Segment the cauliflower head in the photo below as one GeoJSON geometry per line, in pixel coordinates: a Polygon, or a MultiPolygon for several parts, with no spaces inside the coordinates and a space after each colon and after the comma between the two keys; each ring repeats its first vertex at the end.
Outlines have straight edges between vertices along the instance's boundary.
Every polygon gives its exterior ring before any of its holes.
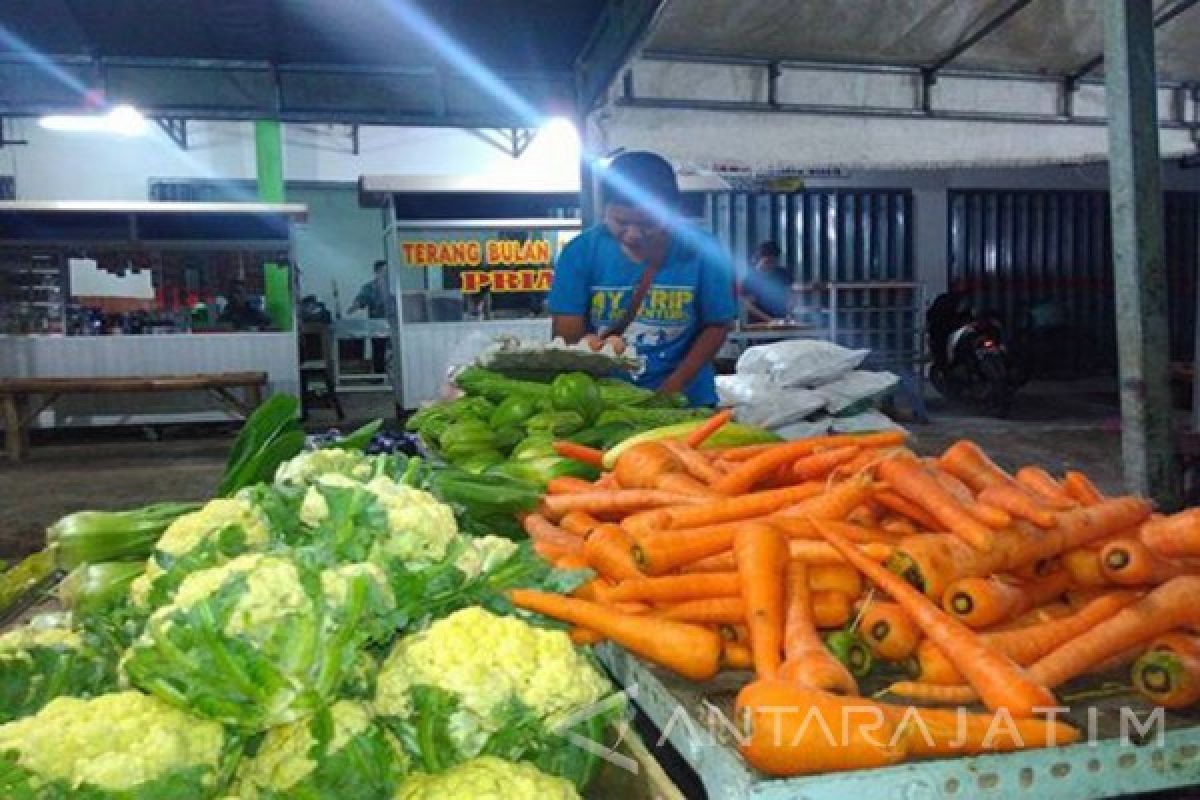
{"type": "Polygon", "coordinates": [[[469,581],[494,569],[510,559],[519,550],[516,542],[502,537],[489,535],[481,537],[471,537],[467,539],[466,545],[456,558],[455,565],[469,581]]]}
{"type": "Polygon", "coordinates": [[[196,512],[181,516],[166,529],[147,562],[145,572],[134,581],[130,588],[130,596],[136,606],[143,608],[155,607],[169,600],[171,595],[187,575],[198,570],[219,565],[238,555],[266,549],[272,538],[271,523],[246,490],[233,497],[213,499],[196,512]]]}
{"type": "Polygon", "coordinates": [[[483,756],[466,761],[440,774],[413,773],[405,779],[396,795],[394,800],[577,800],[580,796],[573,785],[563,778],[545,773],[529,763],[513,762],[491,756],[483,756]]]}
{"type": "Polygon", "coordinates": [[[170,703],[246,731],[257,731],[305,717],[324,705],[352,671],[364,642],[385,623],[394,603],[383,572],[371,564],[351,564],[322,570],[298,554],[244,554],[225,564],[191,574],[181,584],[172,601],[150,615],[143,632],[126,653],[121,668],[131,684],[170,703]]]}
{"type": "MultiPolygon", "coordinates": [[[[45,625],[35,621],[0,636],[0,722],[7,722],[36,712],[55,697],[67,695],[84,697],[116,689],[115,657],[94,647],[79,632],[61,624],[45,625]]],[[[64,618],[54,623],[66,623],[64,618]]]]}
{"type": "Polygon", "coordinates": [[[266,800],[283,797],[371,800],[390,800],[400,780],[407,771],[407,760],[395,739],[375,722],[365,706],[349,700],[339,700],[331,706],[318,710],[314,716],[269,729],[253,755],[244,760],[238,772],[237,795],[243,800],[266,800]]]}
{"type": "Polygon", "coordinates": [[[558,775],[560,767],[582,783],[591,767],[587,756],[552,730],[569,715],[595,704],[612,690],[608,680],[573,646],[565,632],[537,628],[514,617],[498,616],[479,607],[467,607],[431,624],[429,628],[401,639],[386,659],[377,678],[375,707],[426,771],[435,772],[481,754],[496,754],[515,760],[547,758],[558,775]],[[560,756],[568,748],[576,759],[560,756]]]}
{"type": "Polygon", "coordinates": [[[329,448],[304,452],[279,466],[276,471],[274,479],[275,485],[282,488],[302,489],[308,486],[321,476],[336,474],[359,481],[369,480],[375,471],[375,460],[360,452],[335,448],[329,448]]]}
{"type": "Polygon", "coordinates": [[[197,718],[138,691],[123,691],[87,699],[57,697],[35,715],[0,726],[0,785],[7,789],[6,797],[22,800],[70,796],[107,797],[170,797],[174,800],[202,800],[213,796],[224,784],[223,764],[231,746],[220,723],[197,718]]]}

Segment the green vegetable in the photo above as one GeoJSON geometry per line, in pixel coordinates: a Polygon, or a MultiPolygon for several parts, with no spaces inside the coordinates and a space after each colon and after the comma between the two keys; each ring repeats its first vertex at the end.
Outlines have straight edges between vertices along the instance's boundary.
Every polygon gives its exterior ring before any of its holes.
{"type": "Polygon", "coordinates": [[[161,503],[124,511],[81,511],[64,516],[48,528],[46,534],[47,543],[56,551],[59,565],[65,569],[72,569],[80,564],[106,561],[143,559],[149,555],[156,541],[176,519],[199,508],[199,503],[161,503]]]}
{"type": "Polygon", "coordinates": [[[533,510],[541,500],[543,488],[533,483],[510,476],[497,475],[494,471],[505,468],[503,464],[477,476],[455,468],[439,468],[415,479],[436,497],[453,508],[462,531],[473,535],[493,533],[516,539],[525,538],[525,533],[516,520],[516,514],[533,510]]]}
{"type": "Polygon", "coordinates": [[[57,596],[64,607],[81,614],[92,614],[103,613],[124,601],[134,580],[143,573],[144,565],[139,562],[101,562],[94,564],[85,564],[75,568],[60,582],[56,590],[57,596]]]}
{"type": "Polygon", "coordinates": [[[535,415],[525,422],[525,430],[531,435],[539,434],[558,438],[569,435],[582,429],[585,423],[582,415],[574,411],[546,411],[535,415]]]}
{"type": "Polygon", "coordinates": [[[481,450],[455,462],[456,466],[465,471],[477,475],[496,465],[505,461],[505,456],[497,450],[481,450]]]}
{"type": "Polygon", "coordinates": [[[544,434],[529,435],[515,447],[509,458],[514,461],[525,461],[557,455],[554,446],[555,437],[544,434]]]}
{"type": "Polygon", "coordinates": [[[499,429],[521,425],[538,411],[535,399],[527,395],[517,394],[508,397],[501,402],[488,420],[492,428],[499,429]]]}
{"type": "Polygon", "coordinates": [[[604,403],[596,383],[590,376],[580,371],[557,376],[552,383],[550,396],[553,407],[559,411],[574,411],[582,417],[585,424],[594,421],[603,409],[604,403]]]}
{"type": "Polygon", "coordinates": [[[868,647],[858,634],[851,630],[838,630],[827,635],[825,641],[827,647],[834,656],[857,678],[866,677],[871,671],[873,664],[872,656],[868,647]]]}
{"type": "Polygon", "coordinates": [[[480,367],[469,367],[459,373],[455,379],[457,386],[470,395],[483,397],[499,404],[512,395],[521,395],[536,401],[542,398],[549,398],[550,386],[546,383],[513,379],[480,367]]]}
{"type": "Polygon", "coordinates": [[[558,477],[575,477],[592,481],[600,475],[595,468],[554,454],[549,456],[509,461],[492,468],[487,473],[491,475],[498,475],[536,485],[542,488],[552,479],[558,477]]]}
{"type": "Polygon", "coordinates": [[[499,449],[496,434],[486,422],[474,419],[464,419],[449,426],[439,439],[439,450],[452,462],[480,451],[499,449]]]}
{"type": "MultiPolygon", "coordinates": [[[[374,706],[417,765],[427,772],[439,772],[480,755],[496,755],[509,760],[527,760],[582,787],[595,769],[595,756],[570,742],[555,726],[571,714],[590,708],[612,691],[604,675],[571,643],[565,632],[538,628],[516,617],[498,616],[478,607],[469,607],[437,621],[427,629],[401,639],[384,662],[379,675],[374,706]]],[[[591,738],[607,721],[601,709],[586,722],[573,726],[571,731],[591,738]]]]}
{"type": "Polygon", "coordinates": [[[53,548],[47,548],[25,558],[0,576],[0,613],[6,612],[54,574],[57,568],[56,555],[53,548]]]}
{"type": "Polygon", "coordinates": [[[207,800],[220,796],[229,779],[229,770],[237,763],[238,739],[227,735],[219,724],[193,716],[155,698],[133,691],[123,691],[86,699],[59,696],[35,715],[0,726],[0,792],[6,800],[166,800],[207,800]]]}
{"type": "Polygon", "coordinates": [[[245,487],[271,480],[279,464],[292,458],[303,450],[306,438],[297,421],[300,405],[299,399],[292,395],[278,394],[269,398],[246,419],[229,455],[223,479],[217,491],[218,496],[230,496],[245,487]]]}
{"type": "MultiPolygon", "coordinates": [[[[606,450],[603,463],[605,469],[612,469],[620,455],[629,448],[643,442],[685,437],[704,423],[703,419],[694,420],[651,429],[627,438],[606,450]]],[[[704,447],[731,447],[781,441],[779,436],[764,429],[732,422],[723,426],[705,442],[704,447]]]]}
{"type": "Polygon", "coordinates": [[[116,689],[116,654],[103,652],[79,633],[60,626],[57,619],[52,619],[50,625],[44,627],[37,617],[29,624],[0,636],[0,722],[6,722],[35,713],[57,696],[88,696],[116,689]]]}
{"type": "Polygon", "coordinates": [[[382,427],[383,423],[382,419],[377,419],[362,426],[349,434],[334,441],[327,447],[347,450],[364,451],[382,427]]]}
{"type": "Polygon", "coordinates": [[[605,450],[636,434],[640,430],[637,426],[622,422],[611,422],[604,425],[600,425],[585,429],[570,436],[569,440],[579,444],[605,450]]]}
{"type": "Polygon", "coordinates": [[[394,605],[382,573],[372,566],[357,563],[318,571],[303,555],[275,554],[248,554],[213,569],[193,573],[181,584],[171,604],[156,611],[124,658],[123,670],[132,685],[172,705],[250,733],[308,716],[327,704],[353,668],[359,652],[377,621],[391,612],[394,605]]]}
{"type": "Polygon", "coordinates": [[[397,744],[372,717],[365,705],[347,700],[340,700],[329,707],[321,709],[312,717],[270,729],[251,756],[244,760],[238,772],[236,795],[242,800],[272,800],[285,798],[391,800],[398,784],[407,771],[407,760],[397,744]]]}
{"type": "Polygon", "coordinates": [[[669,408],[632,407],[628,408],[616,408],[605,410],[598,416],[596,423],[600,425],[615,423],[628,423],[644,428],[664,426],[707,418],[711,414],[707,410],[687,408],[683,409],[669,408]]]}

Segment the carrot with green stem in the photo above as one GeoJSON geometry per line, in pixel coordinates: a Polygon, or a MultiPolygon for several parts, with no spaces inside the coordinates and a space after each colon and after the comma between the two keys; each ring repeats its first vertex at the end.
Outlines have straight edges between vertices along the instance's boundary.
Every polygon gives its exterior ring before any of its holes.
{"type": "Polygon", "coordinates": [[[863,610],[859,623],[859,631],[874,656],[885,661],[896,663],[902,662],[911,657],[921,639],[921,634],[912,621],[897,603],[871,601],[863,610]]]}
{"type": "Polygon", "coordinates": [[[1139,530],[1139,537],[1143,543],[1159,556],[1171,558],[1188,557],[1200,557],[1200,508],[1193,508],[1168,516],[1153,518],[1145,522],[1139,530]]]}
{"type": "Polygon", "coordinates": [[[1198,568],[1178,561],[1161,558],[1138,539],[1128,538],[1111,541],[1099,553],[1100,570],[1105,578],[1111,583],[1123,586],[1140,586],[1161,584],[1176,576],[1200,572],[1198,568]]]}
{"type": "Polygon", "coordinates": [[[554,441],[553,448],[559,456],[599,469],[603,467],[603,452],[597,449],[589,447],[568,441],[554,441]]]}
{"type": "Polygon", "coordinates": [[[967,578],[954,582],[946,591],[942,599],[942,609],[973,629],[981,629],[1012,618],[1061,596],[1072,584],[1071,575],[1065,571],[1058,571],[1035,581],[1019,584],[1004,581],[994,576],[989,578],[967,578]]]}
{"type": "Polygon", "coordinates": [[[817,632],[813,617],[810,597],[808,567],[801,562],[788,562],[785,573],[785,593],[786,605],[784,639],[784,659],[779,669],[779,677],[838,694],[858,695],[857,682],[842,663],[829,653],[817,632]]]}
{"type": "Polygon", "coordinates": [[[880,478],[888,483],[892,489],[911,502],[922,507],[946,529],[958,536],[977,550],[986,552],[992,549],[995,535],[992,530],[978,521],[914,458],[902,455],[882,462],[877,469],[880,478]]]}
{"type": "Polygon", "coordinates": [[[1023,486],[1048,505],[1051,509],[1063,511],[1075,508],[1079,505],[1065,490],[1062,485],[1045,470],[1039,467],[1026,466],[1018,470],[1015,477],[1018,483],[1023,486]]]}
{"type": "Polygon", "coordinates": [[[1054,697],[1047,689],[1025,675],[1020,667],[1007,658],[992,651],[969,628],[941,611],[927,598],[901,578],[862,555],[853,544],[817,519],[815,524],[823,537],[879,588],[888,594],[909,616],[925,635],[943,649],[980,695],[986,705],[993,710],[1004,708],[1014,715],[1022,717],[1035,715],[1035,709],[1049,707],[1055,703],[1054,697]]]}
{"type": "Polygon", "coordinates": [[[1093,506],[1103,501],[1104,497],[1086,475],[1082,472],[1070,470],[1065,473],[1062,484],[1064,491],[1080,504],[1086,506],[1093,506]]]}
{"type": "Polygon", "coordinates": [[[642,615],[625,614],[591,602],[539,590],[517,589],[509,591],[509,598],[514,606],[593,631],[620,645],[634,654],[687,678],[699,681],[711,679],[719,670],[722,649],[720,637],[715,631],[698,626],[642,615]]]}
{"type": "Polygon", "coordinates": [[[1195,636],[1174,632],[1156,638],[1135,662],[1131,671],[1131,680],[1134,687],[1140,694],[1156,705],[1172,709],[1186,708],[1200,701],[1200,641],[1195,636]]]}
{"type": "Polygon", "coordinates": [[[686,575],[625,579],[608,593],[612,600],[675,601],[713,597],[738,596],[741,591],[740,575],[736,572],[717,572],[686,575]]]}
{"type": "Polygon", "coordinates": [[[733,409],[725,409],[715,414],[685,437],[684,444],[689,448],[695,449],[700,447],[713,435],[733,419],[733,409]]]}
{"type": "Polygon", "coordinates": [[[904,441],[906,434],[897,431],[872,434],[820,437],[777,444],[747,460],[734,470],[723,477],[714,487],[720,493],[732,496],[746,492],[761,480],[771,475],[780,467],[824,448],[854,445],[862,447],[872,447],[899,444],[904,441]]]}
{"type": "Polygon", "coordinates": [[[735,534],[733,548],[746,614],[746,624],[749,629],[756,673],[761,678],[775,677],[782,659],[784,623],[784,574],[789,559],[787,541],[781,532],[768,526],[746,526],[735,534]]]}

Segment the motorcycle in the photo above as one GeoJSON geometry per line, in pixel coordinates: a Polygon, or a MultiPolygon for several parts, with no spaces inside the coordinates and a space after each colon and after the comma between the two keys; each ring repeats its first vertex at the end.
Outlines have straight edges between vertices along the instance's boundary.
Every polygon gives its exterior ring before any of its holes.
{"type": "Polygon", "coordinates": [[[926,320],[932,359],[930,380],[936,390],[949,399],[976,407],[999,416],[1006,416],[1010,411],[1013,393],[1029,379],[1027,372],[1013,355],[1004,339],[1002,325],[992,314],[976,316],[965,298],[947,292],[938,297],[927,313],[926,320]]]}

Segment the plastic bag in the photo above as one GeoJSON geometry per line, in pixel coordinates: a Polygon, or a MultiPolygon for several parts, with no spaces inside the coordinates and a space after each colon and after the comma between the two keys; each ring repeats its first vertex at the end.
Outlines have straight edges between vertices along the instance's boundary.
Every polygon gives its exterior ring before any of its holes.
{"type": "Polygon", "coordinates": [[[821,417],[813,421],[804,421],[794,422],[772,431],[786,440],[792,440],[816,437],[824,435],[830,430],[831,419],[827,417],[821,417]]]}
{"type": "Polygon", "coordinates": [[[835,433],[860,433],[897,430],[906,430],[883,413],[872,408],[859,414],[843,417],[836,417],[831,420],[830,430],[835,433]]]}
{"type": "Polygon", "coordinates": [[[826,399],[815,391],[804,389],[777,389],[761,392],[754,402],[737,406],[735,412],[737,420],[746,424],[772,429],[801,420],[821,410],[826,405],[826,399]]]}
{"type": "Polygon", "coordinates": [[[836,381],[818,387],[813,391],[825,398],[827,411],[836,416],[850,416],[869,409],[876,399],[892,391],[899,383],[899,377],[889,372],[872,372],[855,370],[836,381]]]}
{"type": "Polygon", "coordinates": [[[748,348],[737,361],[736,372],[742,375],[755,374],[769,375],[779,385],[789,387],[815,387],[835,381],[860,365],[869,353],[869,350],[850,350],[828,341],[805,339],[796,339],[748,348]]]}
{"type": "Polygon", "coordinates": [[[725,375],[717,376],[715,380],[718,398],[720,406],[735,406],[753,404],[781,389],[768,374],[746,374],[744,375],[725,375]]]}

